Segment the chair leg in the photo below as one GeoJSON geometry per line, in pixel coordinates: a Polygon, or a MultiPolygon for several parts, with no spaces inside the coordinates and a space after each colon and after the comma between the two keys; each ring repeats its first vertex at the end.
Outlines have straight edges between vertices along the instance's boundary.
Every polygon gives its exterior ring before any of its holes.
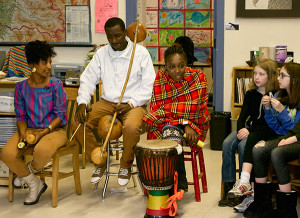
{"type": "Polygon", "coordinates": [[[52,175],[52,207],[57,207],[58,193],[58,189],[59,171],[59,157],[58,153],[55,153],[53,157],[52,175]]]}
{"type": "Polygon", "coordinates": [[[8,200],[9,202],[13,202],[14,194],[14,188],[12,184],[13,178],[14,173],[10,170],[9,171],[9,177],[8,184],[9,182],[8,187],[8,200]]]}
{"type": "Polygon", "coordinates": [[[201,148],[198,153],[199,162],[200,170],[200,171],[202,175],[201,180],[202,184],[203,192],[206,193],[208,192],[207,183],[206,176],[205,165],[204,160],[203,151],[201,148]]]}
{"type": "MultiPolygon", "coordinates": [[[[82,192],[81,187],[80,177],[79,164],[79,148],[78,144],[76,144],[73,152],[73,166],[74,178],[76,193],[79,195],[81,195],[82,192]]],[[[85,154],[84,155],[85,157],[85,154]]]]}
{"type": "Polygon", "coordinates": [[[199,180],[198,171],[197,166],[196,153],[194,149],[193,148],[191,153],[192,165],[193,177],[194,183],[195,195],[196,201],[201,201],[200,193],[199,180]]]}
{"type": "Polygon", "coordinates": [[[86,165],[86,153],[82,148],[82,169],[85,169],[86,165]]]}
{"type": "Polygon", "coordinates": [[[45,168],[41,169],[40,173],[39,171],[40,179],[44,182],[45,182],[45,178],[44,169],[45,168]]]}
{"type": "MultiPolygon", "coordinates": [[[[117,149],[116,154],[116,160],[119,160],[119,153],[120,153],[117,149]]],[[[119,144],[117,142],[116,147],[117,148],[119,148],[119,144]]],[[[119,139],[115,140],[118,141],[119,141],[119,139]]]]}
{"type": "Polygon", "coordinates": [[[224,183],[225,182],[221,181],[221,199],[225,198],[224,197],[224,183]]]}
{"type": "Polygon", "coordinates": [[[106,165],[107,163],[106,168],[106,177],[103,190],[102,195],[103,200],[105,197],[107,187],[109,179],[110,167],[110,144],[108,141],[107,146],[107,154],[106,165]]]}

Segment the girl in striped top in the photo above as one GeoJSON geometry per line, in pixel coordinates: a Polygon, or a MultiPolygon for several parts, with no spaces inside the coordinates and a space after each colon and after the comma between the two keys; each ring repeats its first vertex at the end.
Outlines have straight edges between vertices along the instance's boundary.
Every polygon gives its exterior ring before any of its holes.
{"type": "Polygon", "coordinates": [[[29,193],[23,205],[31,205],[37,203],[42,193],[47,189],[47,185],[33,174],[41,169],[50,161],[55,152],[67,142],[66,132],[62,127],[67,124],[66,109],[66,94],[63,88],[62,82],[56,78],[50,77],[51,67],[51,58],[56,55],[52,46],[45,42],[36,40],[28,43],[25,47],[25,51],[28,63],[31,69],[31,76],[26,80],[16,84],[15,93],[15,110],[17,121],[18,132],[13,135],[2,150],[2,159],[9,168],[17,175],[12,183],[16,186],[26,184],[29,188],[29,193]],[[34,147],[33,160],[26,165],[23,160],[23,155],[28,147],[34,147]],[[26,142],[26,136],[30,133],[36,137],[32,142],[26,142]],[[22,149],[17,148],[19,142],[24,142],[30,145],[22,149]]]}

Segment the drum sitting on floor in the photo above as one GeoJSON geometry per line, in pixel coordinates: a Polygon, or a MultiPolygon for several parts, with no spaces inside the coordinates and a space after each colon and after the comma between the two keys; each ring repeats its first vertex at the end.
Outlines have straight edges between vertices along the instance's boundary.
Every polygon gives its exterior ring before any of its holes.
{"type": "Polygon", "coordinates": [[[140,141],[137,145],[135,149],[136,160],[139,173],[139,177],[144,187],[148,190],[149,198],[146,213],[144,217],[158,217],[163,218],[168,217],[169,211],[164,204],[169,197],[167,190],[173,186],[174,182],[174,177],[178,156],[182,151],[181,145],[174,141],[170,140],[148,140],[146,141],[140,141]]]}
{"type": "Polygon", "coordinates": [[[174,182],[174,176],[178,155],[177,147],[179,146],[176,141],[168,140],[149,140],[145,141],[140,141],[137,145],[135,149],[136,158],[137,164],[139,171],[139,176],[142,183],[146,189],[151,190],[168,190],[173,186],[174,182]]]}

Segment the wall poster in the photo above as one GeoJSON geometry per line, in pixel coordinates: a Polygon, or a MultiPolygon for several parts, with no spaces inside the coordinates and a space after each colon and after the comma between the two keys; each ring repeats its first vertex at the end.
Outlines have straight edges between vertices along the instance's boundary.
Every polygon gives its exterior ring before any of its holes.
{"type": "Polygon", "coordinates": [[[211,53],[213,45],[213,0],[146,0],[146,25],[147,31],[146,46],[151,56],[153,61],[163,61],[164,57],[164,52],[168,46],[172,45],[177,37],[182,36],[189,36],[194,43],[195,49],[195,55],[200,63],[200,64],[209,65],[211,64],[211,53]]]}
{"type": "Polygon", "coordinates": [[[25,44],[30,41],[35,40],[47,41],[56,45],[91,45],[90,13],[90,4],[89,0],[75,0],[71,1],[61,0],[52,1],[46,0],[7,0],[0,4],[0,44],[9,45],[16,45],[25,44]]]}

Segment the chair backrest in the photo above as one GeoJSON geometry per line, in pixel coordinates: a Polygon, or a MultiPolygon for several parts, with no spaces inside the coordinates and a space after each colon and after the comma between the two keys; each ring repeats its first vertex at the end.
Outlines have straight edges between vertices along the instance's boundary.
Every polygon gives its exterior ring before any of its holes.
{"type": "Polygon", "coordinates": [[[76,112],[77,107],[77,103],[78,89],[77,87],[64,87],[65,90],[67,95],[67,115],[68,123],[65,127],[66,132],[67,134],[67,138],[70,139],[72,135],[72,131],[71,124],[76,112]]]}
{"type": "Polygon", "coordinates": [[[102,95],[103,90],[102,89],[102,81],[100,81],[100,83],[96,86],[96,90],[95,90],[94,94],[91,99],[91,104],[95,103],[95,102],[99,101],[102,95]]]}

